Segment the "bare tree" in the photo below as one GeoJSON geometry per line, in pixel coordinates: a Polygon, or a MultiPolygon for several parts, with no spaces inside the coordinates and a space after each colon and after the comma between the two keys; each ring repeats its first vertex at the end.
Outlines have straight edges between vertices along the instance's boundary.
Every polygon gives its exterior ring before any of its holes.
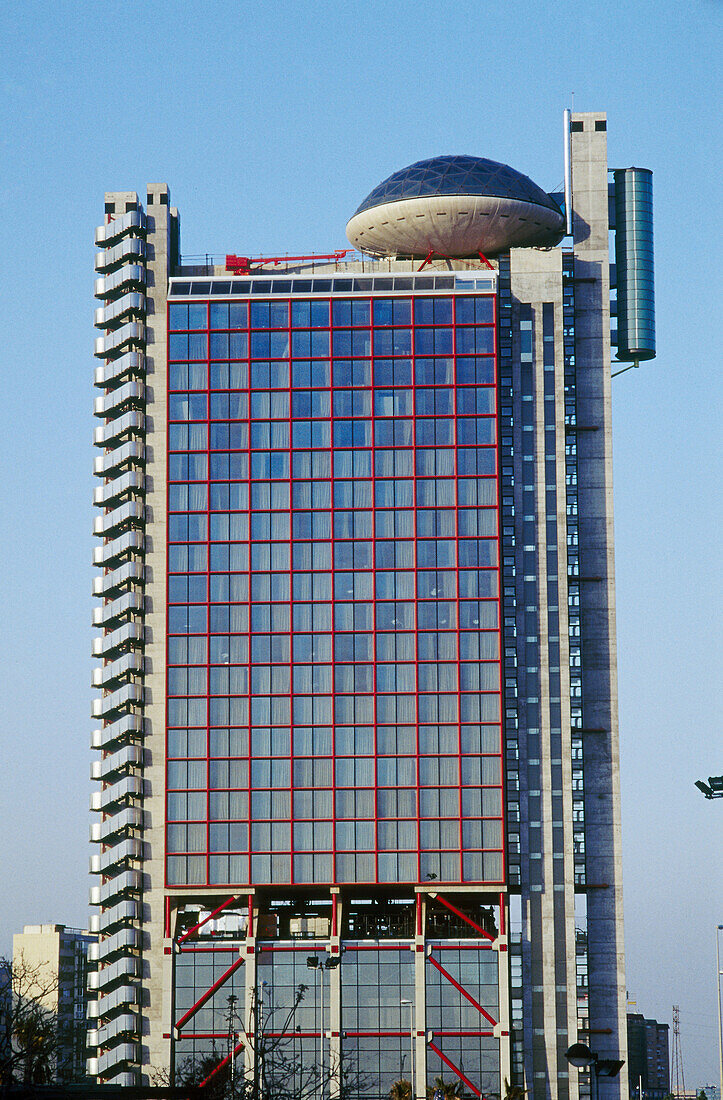
{"type": "Polygon", "coordinates": [[[64,1077],[66,1048],[57,1018],[58,977],[42,964],[31,964],[21,957],[13,960],[0,959],[0,1085],[4,1094],[12,1084],[47,1084],[64,1077]]]}
{"type": "Polygon", "coordinates": [[[363,1093],[369,1084],[368,1075],[359,1072],[353,1058],[343,1056],[340,1064],[320,1064],[316,1058],[305,1058],[297,1040],[295,1017],[307,988],[302,984],[297,987],[291,1007],[287,1009],[267,1009],[261,1014],[255,1004],[252,1017],[257,1022],[256,1035],[249,1035],[242,1028],[236,1029],[234,1004],[230,1002],[226,1020],[229,1037],[226,1051],[215,1046],[209,1053],[197,1058],[187,1058],[176,1068],[173,1083],[165,1069],[152,1074],[152,1083],[191,1086],[203,1084],[210,1100],[311,1100],[323,1096],[346,1100],[363,1093]],[[242,1070],[232,1071],[232,1059],[228,1056],[238,1042],[250,1048],[253,1055],[253,1074],[247,1074],[242,1070]]]}

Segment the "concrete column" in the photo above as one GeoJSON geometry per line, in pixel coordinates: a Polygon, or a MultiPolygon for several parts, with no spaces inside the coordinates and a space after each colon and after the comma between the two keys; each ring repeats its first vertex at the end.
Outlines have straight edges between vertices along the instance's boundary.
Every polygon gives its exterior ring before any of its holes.
{"type": "MultiPolygon", "coordinates": [[[[610,356],[608,179],[605,114],[583,113],[572,115],[572,141],[576,326],[575,339],[579,422],[598,429],[578,434],[578,491],[580,506],[580,574],[600,579],[581,584],[584,727],[601,732],[584,735],[586,856],[587,882],[595,887],[587,893],[587,919],[589,976],[590,1046],[603,1056],[626,1058],[627,1046],[623,926],[617,699],[617,671],[614,562],[610,356]]],[[[605,1096],[627,1095],[627,1069],[625,1065],[619,1077],[600,1082],[605,1096]]]]}
{"type": "Polygon", "coordinates": [[[256,944],[257,912],[253,897],[250,896],[246,941],[242,949],[245,956],[245,976],[243,1020],[247,1035],[250,1039],[245,1048],[244,1069],[246,1079],[249,1083],[253,1083],[256,1059],[255,1051],[257,1042],[256,1029],[256,1007],[257,985],[256,944]]]}
{"type": "MultiPolygon", "coordinates": [[[[499,935],[493,944],[498,956],[498,1023],[494,1030],[500,1044],[500,1087],[504,1092],[504,1080],[511,1081],[510,993],[510,981],[508,943],[508,935],[499,935]]],[[[504,923],[506,929],[509,925],[509,919],[506,911],[504,923]]],[[[506,898],[502,904],[508,909],[506,898]]]]}
{"type": "Polygon", "coordinates": [[[414,1045],[415,1061],[414,1070],[415,1100],[426,1100],[427,1068],[426,1000],[426,895],[420,892],[416,897],[417,908],[414,947],[414,974],[415,978],[414,1015],[415,1041],[414,1045]]]}
{"type": "MultiPolygon", "coordinates": [[[[329,1094],[332,1100],[340,1095],[343,1069],[341,1031],[342,1023],[341,1000],[341,964],[327,971],[329,996],[328,1027],[328,1064],[330,1076],[329,1094]]],[[[328,952],[331,958],[341,958],[342,898],[339,887],[331,887],[333,906],[328,952]]]]}
{"type": "Polygon", "coordinates": [[[170,261],[171,214],[167,184],[148,185],[147,234],[146,465],[145,645],[144,768],[143,961],[143,1007],[142,1068],[143,1082],[148,1082],[151,1071],[168,1068],[170,1060],[172,956],[164,954],[165,842],[165,760],[166,516],[167,346],[166,304],[170,261]]]}

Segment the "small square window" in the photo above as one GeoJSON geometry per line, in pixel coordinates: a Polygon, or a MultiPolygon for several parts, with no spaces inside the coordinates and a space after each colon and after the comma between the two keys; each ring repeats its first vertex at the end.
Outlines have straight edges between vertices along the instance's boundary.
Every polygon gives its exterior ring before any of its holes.
{"type": "Polygon", "coordinates": [[[573,121],[571,124],[571,132],[582,132],[584,128],[584,125],[582,121],[573,121]]]}
{"type": "Polygon", "coordinates": [[[126,202],[125,207],[125,213],[136,210],[137,206],[136,202],[126,202]]]}
{"type": "Polygon", "coordinates": [[[595,120],[595,131],[606,131],[606,120],[595,120]]]}
{"type": "Polygon", "coordinates": [[[159,197],[159,203],[162,205],[168,205],[168,193],[162,193],[159,197]]]}
{"type": "Polygon", "coordinates": [[[147,195],[147,205],[150,206],[154,204],[154,198],[153,194],[149,193],[147,195]]]}
{"type": "Polygon", "coordinates": [[[104,209],[106,214],[113,214],[115,211],[115,203],[111,202],[106,202],[104,209]]]}

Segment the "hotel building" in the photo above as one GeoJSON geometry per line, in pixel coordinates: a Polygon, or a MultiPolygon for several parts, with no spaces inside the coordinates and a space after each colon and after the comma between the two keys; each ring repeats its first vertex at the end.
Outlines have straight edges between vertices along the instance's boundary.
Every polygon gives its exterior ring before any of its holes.
{"type": "MultiPolygon", "coordinates": [[[[232,1074],[259,1095],[271,1092],[275,1072],[318,1081],[317,1096],[386,1097],[395,1079],[409,1079],[419,1100],[437,1077],[461,1081],[467,1094],[493,1096],[515,1082],[535,1098],[575,1098],[590,1091],[590,1077],[569,1068],[564,1051],[579,1039],[607,1058],[626,1057],[626,1012],[622,926],[610,417],[611,273],[619,358],[628,363],[653,356],[651,174],[638,168],[608,173],[604,114],[566,115],[566,202],[509,167],[476,157],[438,157],[397,172],[371,193],[346,227],[354,253],[194,263],[180,253],[179,217],[165,184],[105,195],[105,222],[97,231],[96,458],[96,729],[93,926],[101,935],[91,1071],[104,1081],[136,1085],[158,1071],[232,1074]],[[615,227],[616,267],[610,264],[610,227],[615,227]]],[[[624,1074],[601,1088],[627,1091],[624,1074]]]]}

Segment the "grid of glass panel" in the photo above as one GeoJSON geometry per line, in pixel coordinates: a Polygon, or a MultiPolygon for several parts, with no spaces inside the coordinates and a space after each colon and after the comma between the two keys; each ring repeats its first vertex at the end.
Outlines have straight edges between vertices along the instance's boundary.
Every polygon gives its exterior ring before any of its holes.
{"type": "MultiPolygon", "coordinates": [[[[495,952],[489,949],[470,948],[460,949],[440,944],[432,944],[432,955],[450,976],[467,990],[472,992],[476,1000],[495,1020],[499,1019],[498,961],[495,952]]],[[[472,1003],[463,996],[459,989],[435,968],[428,966],[426,976],[427,1027],[437,1031],[490,1031],[492,1026],[472,1003]]]]}
{"type": "MultiPolygon", "coordinates": [[[[383,946],[346,943],[339,970],[341,994],[342,1064],[360,1094],[371,1100],[386,1097],[394,1081],[410,1077],[410,1002],[414,1002],[414,957],[409,940],[383,946]]],[[[426,965],[426,1031],[431,1042],[427,1050],[429,1086],[438,1075],[449,1079],[450,1070],[437,1053],[439,1049],[472,1081],[481,1084],[485,1095],[499,1090],[499,1043],[492,1035],[493,1026],[453,983],[461,985],[495,1020],[499,1018],[498,956],[488,943],[451,944],[445,941],[431,941],[431,954],[444,968],[448,976],[443,975],[428,961],[426,965]]],[[[264,1037],[268,1076],[293,1073],[306,1082],[323,1061],[328,1070],[331,1056],[329,1037],[332,974],[322,966],[328,954],[317,943],[293,944],[261,943],[257,958],[258,1026],[264,1037]],[[311,970],[310,961],[321,964],[311,970]]],[[[191,1061],[207,1066],[228,1054],[231,1033],[238,1035],[245,1020],[243,968],[235,973],[184,1026],[175,1047],[178,1066],[191,1061]]],[[[177,955],[175,1017],[188,1010],[239,956],[240,942],[224,947],[197,946],[182,949],[177,955]]]]}
{"type": "Polygon", "coordinates": [[[345,1030],[353,1032],[375,1030],[404,1032],[409,1026],[409,1020],[401,1001],[414,999],[414,957],[407,944],[402,947],[390,950],[358,949],[346,950],[342,957],[341,969],[342,1011],[345,1030]]]}
{"type": "Polygon", "coordinates": [[[501,780],[495,320],[492,294],[364,297],[174,303],[169,304],[168,667],[167,875],[169,884],[331,883],[407,881],[500,882],[503,877],[501,780]]]}

